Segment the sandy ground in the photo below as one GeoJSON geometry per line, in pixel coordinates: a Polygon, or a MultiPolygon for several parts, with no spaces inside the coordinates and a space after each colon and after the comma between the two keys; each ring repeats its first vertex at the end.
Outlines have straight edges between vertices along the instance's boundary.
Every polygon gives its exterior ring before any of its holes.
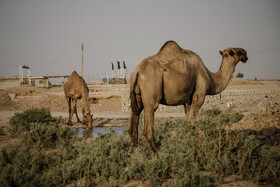
{"type": "MultiPolygon", "coordinates": [[[[4,90],[0,90],[0,127],[5,126],[9,118],[14,115],[15,112],[20,112],[30,108],[40,108],[42,107],[49,108],[53,116],[61,116],[66,119],[68,116],[68,108],[62,87],[49,89],[26,86],[19,87],[15,87],[4,90]]],[[[206,103],[201,107],[207,109],[209,108],[218,107],[222,110],[227,111],[236,111],[241,113],[245,116],[240,123],[236,124],[236,127],[247,127],[252,128],[255,130],[268,126],[274,126],[279,128],[280,91],[274,96],[264,96],[260,98],[250,98],[250,97],[232,100],[229,107],[226,101],[217,101],[214,103],[206,103]]],[[[95,119],[106,118],[114,119],[123,118],[129,119],[131,113],[127,112],[121,112],[121,97],[112,97],[107,99],[103,99],[91,100],[91,111],[95,119]]],[[[231,89],[244,89],[244,85],[249,85],[259,85],[276,86],[280,87],[280,81],[248,81],[233,79],[230,83],[231,89]]],[[[184,112],[183,107],[178,107],[175,109],[170,106],[170,109],[163,111],[158,110],[156,113],[156,117],[184,117],[184,112]]],[[[81,119],[81,111],[82,101],[78,101],[77,108],[81,119]]],[[[76,120],[74,116],[73,120],[74,124],[76,120]]],[[[93,125],[99,125],[98,123],[93,125]]]]}

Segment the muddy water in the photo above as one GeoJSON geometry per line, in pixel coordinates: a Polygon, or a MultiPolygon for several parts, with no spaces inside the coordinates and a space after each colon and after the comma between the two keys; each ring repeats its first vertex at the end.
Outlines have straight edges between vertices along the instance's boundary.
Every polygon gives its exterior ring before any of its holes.
{"type": "Polygon", "coordinates": [[[98,133],[104,134],[108,132],[110,128],[118,134],[122,134],[124,129],[127,127],[95,127],[91,129],[85,128],[77,128],[73,129],[73,132],[79,137],[90,138],[94,138],[98,136],[98,133]]]}

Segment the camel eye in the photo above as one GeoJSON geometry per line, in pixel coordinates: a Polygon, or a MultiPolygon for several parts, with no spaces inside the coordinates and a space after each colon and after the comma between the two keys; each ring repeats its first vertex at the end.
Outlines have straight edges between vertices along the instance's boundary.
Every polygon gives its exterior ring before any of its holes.
{"type": "Polygon", "coordinates": [[[233,56],[234,55],[234,51],[232,50],[230,50],[229,53],[230,56],[233,56]]]}

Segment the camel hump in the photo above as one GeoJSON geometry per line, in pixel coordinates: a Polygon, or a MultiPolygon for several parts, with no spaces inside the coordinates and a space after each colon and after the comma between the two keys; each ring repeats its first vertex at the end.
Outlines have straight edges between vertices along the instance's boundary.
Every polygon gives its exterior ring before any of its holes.
{"type": "Polygon", "coordinates": [[[79,76],[77,72],[75,71],[73,71],[71,75],[71,77],[74,76],[79,76]]]}
{"type": "Polygon", "coordinates": [[[165,62],[166,62],[170,61],[179,56],[182,56],[184,54],[184,50],[174,41],[167,41],[161,48],[158,53],[157,56],[161,59],[162,63],[165,62]]]}
{"type": "Polygon", "coordinates": [[[163,45],[159,51],[159,53],[168,53],[176,51],[180,51],[182,50],[180,46],[174,41],[170,40],[171,41],[168,41],[163,45]]]}

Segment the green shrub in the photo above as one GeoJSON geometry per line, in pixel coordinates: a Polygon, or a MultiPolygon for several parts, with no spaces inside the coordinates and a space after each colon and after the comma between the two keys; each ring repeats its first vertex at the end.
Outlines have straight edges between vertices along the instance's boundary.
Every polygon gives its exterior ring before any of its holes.
{"type": "MultiPolygon", "coordinates": [[[[29,130],[24,131],[22,147],[8,151],[3,149],[0,159],[0,183],[4,186],[60,186],[68,184],[76,185],[78,180],[82,180],[84,186],[94,186],[98,184],[106,186],[117,186],[135,180],[147,181],[154,186],[212,186],[218,183],[222,183],[222,177],[230,175],[241,175],[245,179],[272,184],[280,185],[280,147],[263,145],[253,136],[244,136],[242,131],[233,131],[225,130],[226,126],[241,119],[242,115],[234,113],[228,114],[216,109],[202,111],[200,115],[196,120],[190,121],[183,119],[177,119],[167,120],[154,126],[155,140],[159,149],[159,153],[153,153],[147,140],[139,133],[139,146],[134,149],[126,129],[123,135],[118,135],[111,130],[106,135],[99,134],[97,138],[93,139],[88,143],[77,142],[69,128],[63,128],[51,118],[49,122],[27,122],[29,130]],[[75,141],[79,146],[74,146],[75,141]]],[[[141,121],[139,129],[143,130],[143,119],[141,121]]]]}
{"type": "Polygon", "coordinates": [[[23,139],[25,144],[29,146],[39,146],[43,148],[55,148],[57,145],[62,146],[66,146],[72,143],[74,143],[74,134],[69,128],[65,127],[62,128],[59,124],[46,124],[38,123],[40,124],[34,123],[33,122],[30,126],[32,130],[23,134],[23,139]]]}
{"type": "Polygon", "coordinates": [[[12,127],[9,130],[11,136],[16,137],[20,136],[26,131],[30,131],[33,123],[40,123],[45,124],[58,123],[62,121],[62,119],[60,118],[53,118],[50,114],[50,113],[49,109],[43,108],[39,109],[35,108],[31,109],[29,109],[21,113],[15,113],[15,114],[11,119],[9,122],[10,123],[12,127]]]}
{"type": "Polygon", "coordinates": [[[22,139],[20,145],[16,148],[9,151],[3,149],[0,159],[1,165],[0,169],[1,173],[0,178],[0,183],[6,186],[20,186],[25,185],[30,186],[53,185],[61,184],[61,180],[51,180],[50,178],[44,179],[45,173],[47,173],[64,162],[74,158],[77,154],[77,150],[73,146],[76,139],[71,129],[67,127],[61,127],[60,125],[61,119],[53,118],[48,110],[44,109],[33,109],[22,112],[24,113],[17,113],[11,118],[10,123],[12,126],[9,133],[13,133],[22,139]]]}
{"type": "Polygon", "coordinates": [[[201,109],[200,113],[203,115],[211,116],[212,117],[220,115],[222,112],[220,109],[215,107],[216,108],[210,109],[212,110],[201,109]]]}

